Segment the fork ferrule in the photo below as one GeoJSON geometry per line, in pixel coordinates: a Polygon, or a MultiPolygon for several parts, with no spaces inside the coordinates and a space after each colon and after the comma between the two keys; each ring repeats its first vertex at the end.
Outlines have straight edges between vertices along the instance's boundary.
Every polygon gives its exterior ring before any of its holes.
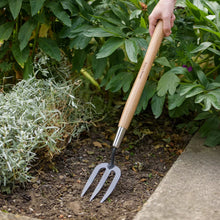
{"type": "Polygon", "coordinates": [[[120,145],[125,134],[126,130],[126,129],[122,127],[118,127],[118,129],[116,135],[116,136],[113,143],[113,147],[118,148],[120,145]]]}

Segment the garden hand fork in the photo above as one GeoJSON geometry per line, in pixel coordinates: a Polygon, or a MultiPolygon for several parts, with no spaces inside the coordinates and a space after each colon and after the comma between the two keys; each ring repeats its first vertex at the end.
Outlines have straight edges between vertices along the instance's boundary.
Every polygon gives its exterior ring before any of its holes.
{"type": "Polygon", "coordinates": [[[96,176],[100,170],[105,169],[105,171],[93,193],[90,199],[90,201],[96,196],[103,186],[111,172],[116,173],[110,185],[105,194],[100,202],[104,202],[113,191],[121,175],[120,168],[114,165],[114,159],[116,150],[120,145],[125,133],[129,126],[138,104],[140,98],[142,93],[150,71],[152,65],[158,51],[163,38],[163,25],[162,21],[159,21],[155,29],[154,33],[150,42],[144,59],[131,91],[130,93],[122,114],[118,125],[118,129],[114,140],[110,163],[102,163],[96,166],[93,171],[88,180],[82,192],[81,197],[83,196],[91,185],[96,176]]]}

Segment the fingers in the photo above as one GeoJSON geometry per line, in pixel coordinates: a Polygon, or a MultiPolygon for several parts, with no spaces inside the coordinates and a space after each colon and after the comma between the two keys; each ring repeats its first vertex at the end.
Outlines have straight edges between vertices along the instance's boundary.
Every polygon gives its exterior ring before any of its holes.
{"type": "Polygon", "coordinates": [[[149,32],[151,36],[152,36],[156,26],[158,20],[162,20],[163,22],[163,31],[165,36],[169,36],[171,33],[171,29],[174,25],[175,17],[174,13],[173,13],[176,0],[159,0],[159,1],[151,13],[149,17],[149,32]]]}
{"type": "Polygon", "coordinates": [[[165,18],[161,20],[163,20],[163,30],[164,34],[166,37],[170,35],[171,33],[171,19],[169,18],[165,18]]]}
{"type": "Polygon", "coordinates": [[[166,37],[167,37],[172,33],[171,28],[174,26],[175,16],[173,13],[171,16],[164,16],[166,17],[158,16],[151,16],[150,14],[149,19],[149,31],[151,38],[152,36],[154,31],[157,23],[159,19],[163,20],[163,32],[165,36],[166,37]]]}

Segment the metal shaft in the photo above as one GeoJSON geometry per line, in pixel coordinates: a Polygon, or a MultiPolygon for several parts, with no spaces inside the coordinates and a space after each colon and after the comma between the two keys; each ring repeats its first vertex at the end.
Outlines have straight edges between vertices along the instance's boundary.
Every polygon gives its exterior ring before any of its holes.
{"type": "Polygon", "coordinates": [[[110,169],[114,167],[114,161],[115,157],[116,149],[117,148],[113,147],[111,155],[111,160],[108,166],[109,170],[110,169]]]}
{"type": "Polygon", "coordinates": [[[126,131],[126,129],[122,127],[118,127],[118,129],[116,135],[116,136],[113,143],[113,147],[118,148],[120,145],[122,141],[126,131]]]}

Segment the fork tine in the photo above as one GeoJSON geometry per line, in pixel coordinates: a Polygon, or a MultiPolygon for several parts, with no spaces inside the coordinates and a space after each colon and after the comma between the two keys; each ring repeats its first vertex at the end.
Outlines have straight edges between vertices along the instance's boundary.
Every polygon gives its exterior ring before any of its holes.
{"type": "Polygon", "coordinates": [[[92,183],[98,173],[102,168],[106,168],[108,164],[109,163],[102,163],[98,165],[97,165],[90,176],[86,184],[83,189],[82,194],[81,192],[81,196],[82,198],[92,183]]]}
{"type": "Polygon", "coordinates": [[[117,184],[120,178],[121,174],[121,170],[116,166],[115,165],[113,169],[111,169],[115,172],[115,176],[113,180],[105,194],[100,202],[101,203],[103,203],[108,197],[112,192],[117,184]]]}
{"type": "Polygon", "coordinates": [[[102,177],[94,191],[90,199],[90,201],[96,196],[103,186],[107,179],[111,171],[112,170],[107,169],[109,168],[107,166],[106,169],[102,177]]]}

